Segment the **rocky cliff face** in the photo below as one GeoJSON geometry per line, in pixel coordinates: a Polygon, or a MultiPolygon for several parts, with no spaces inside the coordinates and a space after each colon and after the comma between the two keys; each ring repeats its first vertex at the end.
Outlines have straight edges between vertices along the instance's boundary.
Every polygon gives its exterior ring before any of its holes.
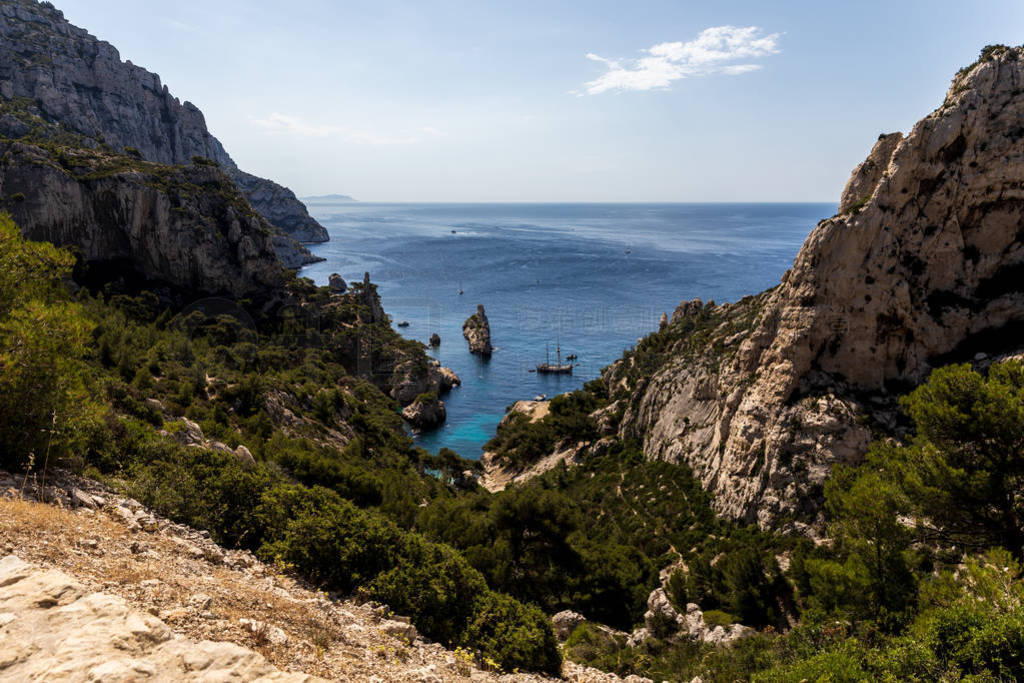
{"type": "Polygon", "coordinates": [[[679,307],[669,326],[609,369],[604,377],[613,391],[626,389],[619,435],[642,438],[647,456],[690,464],[723,514],[765,525],[816,517],[822,484],[834,463],[860,460],[871,437],[870,424],[893,428],[895,395],[924,379],[933,366],[1024,345],[1024,173],[1024,49],[998,48],[957,75],[943,104],[904,136],[883,136],[845,188],[841,213],[818,224],[777,288],[728,306],[690,302],[679,307]]]}
{"type": "Polygon", "coordinates": [[[146,160],[168,164],[188,164],[194,155],[217,161],[244,190],[254,208],[273,224],[298,241],[327,241],[328,235],[287,188],[240,171],[221,144],[207,129],[202,112],[191,103],[178,101],[160,81],[159,76],[129,62],[122,62],[115,47],[68,23],[61,12],[49,4],[29,0],[9,0],[0,5],[0,98],[27,98],[40,109],[45,119],[62,123],[99,143],[105,143],[118,152],[127,147],[137,149],[146,160]]]}
{"type": "Polygon", "coordinates": [[[274,225],[285,231],[291,238],[300,242],[325,242],[329,240],[328,233],[316,220],[309,216],[305,206],[297,198],[291,190],[278,184],[229,166],[228,173],[247,197],[253,207],[264,216],[274,225]]]}
{"type": "Polygon", "coordinates": [[[284,271],[274,252],[272,229],[265,219],[254,212],[231,181],[218,168],[206,166],[175,167],[138,161],[129,163],[122,157],[91,150],[72,151],[0,140],[0,193],[5,208],[28,237],[61,245],[75,245],[93,266],[110,268],[114,274],[165,282],[192,292],[238,296],[282,284],[284,271]]]}

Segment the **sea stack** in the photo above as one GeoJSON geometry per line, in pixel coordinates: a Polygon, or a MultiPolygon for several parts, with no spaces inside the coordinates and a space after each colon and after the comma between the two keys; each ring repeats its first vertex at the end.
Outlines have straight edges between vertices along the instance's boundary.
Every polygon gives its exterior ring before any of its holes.
{"type": "Polygon", "coordinates": [[[463,325],[463,334],[469,344],[470,352],[486,357],[490,356],[492,351],[490,326],[482,304],[477,306],[477,311],[466,320],[463,325]]]}
{"type": "Polygon", "coordinates": [[[431,347],[438,347],[441,343],[441,339],[439,334],[435,332],[431,335],[429,339],[429,343],[431,347]]]}

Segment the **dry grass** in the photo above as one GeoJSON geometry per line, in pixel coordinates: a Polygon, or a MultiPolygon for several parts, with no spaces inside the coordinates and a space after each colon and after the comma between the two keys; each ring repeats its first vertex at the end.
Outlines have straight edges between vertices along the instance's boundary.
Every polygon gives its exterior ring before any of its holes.
{"type": "Polygon", "coordinates": [[[417,670],[432,664],[443,680],[461,680],[473,673],[455,670],[448,652],[436,646],[410,647],[377,631],[370,608],[349,603],[331,604],[324,596],[260,564],[248,569],[211,564],[186,552],[177,537],[161,533],[131,532],[121,523],[98,511],[72,511],[34,502],[0,499],[0,556],[11,553],[40,566],[56,568],[76,578],[89,589],[117,594],[139,609],[157,615],[178,634],[197,640],[230,641],[259,651],[276,667],[337,680],[366,680],[375,675],[388,680],[416,680],[417,670]],[[275,644],[270,635],[277,628],[287,635],[286,644],[275,644]],[[240,618],[264,623],[251,630],[239,623],[240,618]]]}

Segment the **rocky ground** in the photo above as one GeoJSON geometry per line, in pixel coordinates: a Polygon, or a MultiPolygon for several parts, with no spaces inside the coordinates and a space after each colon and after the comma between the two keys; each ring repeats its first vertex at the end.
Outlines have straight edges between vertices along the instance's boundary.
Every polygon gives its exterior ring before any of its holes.
{"type": "MultiPolygon", "coordinates": [[[[34,479],[0,472],[0,557],[0,611],[0,680],[22,680],[27,676],[60,671],[72,678],[96,675],[156,680],[217,677],[221,679],[309,680],[306,676],[345,681],[543,681],[543,677],[525,674],[503,674],[477,669],[471,655],[424,641],[406,619],[391,614],[386,606],[329,596],[256,560],[250,553],[221,549],[203,533],[174,523],[92,481],[64,473],[50,474],[45,488],[34,479]]],[[[564,679],[582,682],[617,681],[615,677],[567,662],[563,670],[564,679]]]]}

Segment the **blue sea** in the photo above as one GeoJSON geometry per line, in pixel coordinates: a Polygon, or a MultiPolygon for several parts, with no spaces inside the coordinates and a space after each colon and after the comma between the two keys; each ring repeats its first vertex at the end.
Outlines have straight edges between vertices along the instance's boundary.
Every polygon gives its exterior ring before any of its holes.
{"type": "Polygon", "coordinates": [[[415,436],[419,444],[432,452],[447,446],[465,457],[478,458],[510,403],[579,388],[657,326],[661,314],[694,297],[725,302],[775,286],[817,221],[836,212],[835,204],[408,204],[312,202],[309,211],[329,230],[331,241],[311,248],[327,261],[303,269],[301,274],[325,285],[333,271],[354,282],[368,271],[394,324],[407,319],[410,326],[396,329],[405,336],[426,343],[433,332],[441,334],[442,346],[428,352],[459,375],[463,384],[445,397],[448,419],[441,429],[415,436]],[[485,305],[496,350],[488,362],[470,354],[460,328],[479,303],[485,305]],[[557,345],[564,355],[577,354],[579,365],[571,376],[544,375],[528,372],[550,352],[553,361],[557,345]]]}

